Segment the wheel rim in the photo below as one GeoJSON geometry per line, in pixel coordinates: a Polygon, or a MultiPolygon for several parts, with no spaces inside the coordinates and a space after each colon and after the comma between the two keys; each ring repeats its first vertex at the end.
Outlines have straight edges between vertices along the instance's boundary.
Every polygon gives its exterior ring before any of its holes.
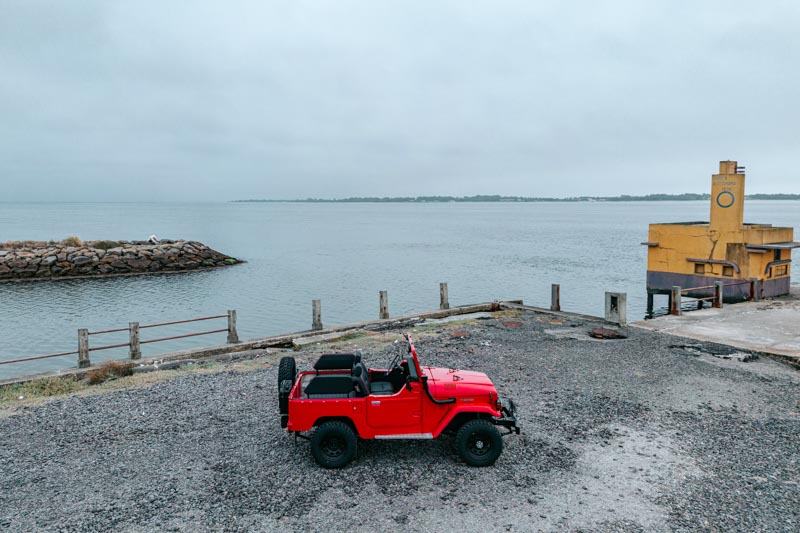
{"type": "Polygon", "coordinates": [[[492,442],[487,433],[481,431],[479,432],[475,432],[470,435],[467,441],[467,449],[473,456],[482,457],[487,455],[491,452],[492,446],[492,442]]]}
{"type": "Polygon", "coordinates": [[[346,447],[344,440],[338,437],[329,437],[322,442],[320,449],[325,457],[331,459],[336,459],[340,457],[345,453],[346,447]]]}

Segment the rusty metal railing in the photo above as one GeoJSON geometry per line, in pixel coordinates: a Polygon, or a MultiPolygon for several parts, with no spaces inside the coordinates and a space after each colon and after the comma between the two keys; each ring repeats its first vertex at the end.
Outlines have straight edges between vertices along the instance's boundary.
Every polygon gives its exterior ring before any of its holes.
{"type": "Polygon", "coordinates": [[[749,294],[746,301],[755,301],[759,299],[759,282],[757,278],[752,278],[748,280],[739,280],[726,283],[721,281],[715,281],[713,285],[684,288],[677,286],[672,287],[670,298],[669,314],[674,315],[680,315],[682,312],[682,305],[687,302],[697,302],[698,309],[702,309],[705,301],[712,301],[712,308],[723,308],[724,292],[725,287],[735,286],[749,284],[749,294]],[[714,291],[714,295],[703,297],[683,298],[683,295],[711,289],[714,291]]]}
{"type": "Polygon", "coordinates": [[[228,314],[205,317],[190,319],[167,322],[145,325],[139,327],[142,329],[157,327],[194,322],[202,321],[221,318],[227,318],[231,312],[235,314],[235,311],[229,311],[228,314]]]}
{"type": "Polygon", "coordinates": [[[0,361],[0,365],[7,364],[23,362],[42,359],[58,357],[68,355],[73,355],[79,353],[76,351],[72,351],[70,352],[63,352],[51,354],[43,355],[21,358],[0,361]]]}
{"type": "Polygon", "coordinates": [[[141,358],[141,345],[198,336],[227,332],[227,343],[238,343],[239,339],[236,327],[236,310],[229,310],[226,314],[142,325],[137,322],[132,322],[126,327],[115,328],[96,331],[85,329],[78,329],[78,350],[6,360],[0,361],[0,365],[38,360],[78,354],[78,367],[83,368],[91,365],[89,356],[91,352],[125,347],[129,347],[129,359],[134,360],[141,358]],[[227,318],[227,327],[223,328],[145,340],[140,340],[140,329],[153,328],[204,321],[227,318]],[[129,342],[90,347],[89,336],[98,335],[123,332],[129,331],[129,342]]]}
{"type": "MultiPolygon", "coordinates": [[[[711,301],[714,308],[721,307],[721,288],[715,284],[713,285],[703,286],[681,289],[680,294],[681,294],[680,303],[681,307],[685,302],[697,302],[698,309],[703,309],[705,301],[711,301]],[[683,298],[683,295],[692,292],[703,291],[706,290],[713,290],[714,294],[710,296],[704,297],[683,298]]],[[[671,308],[671,314],[673,314],[671,308]]]]}

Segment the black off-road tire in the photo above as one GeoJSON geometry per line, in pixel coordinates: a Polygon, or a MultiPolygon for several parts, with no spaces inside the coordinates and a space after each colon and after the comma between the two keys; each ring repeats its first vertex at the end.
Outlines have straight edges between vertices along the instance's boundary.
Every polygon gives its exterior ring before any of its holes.
{"type": "Polygon", "coordinates": [[[352,461],[355,456],[357,448],[357,436],[353,429],[345,423],[337,421],[325,422],[316,429],[311,438],[310,447],[312,456],[320,466],[330,469],[342,468],[352,461]]]}
{"type": "Polygon", "coordinates": [[[296,375],[296,364],[294,358],[287,356],[280,360],[278,372],[278,389],[279,409],[281,417],[281,427],[285,428],[288,422],[289,394],[294,383],[296,375]]]}
{"type": "Polygon", "coordinates": [[[502,451],[503,445],[502,437],[494,424],[486,420],[478,419],[464,423],[456,434],[455,445],[458,455],[468,464],[475,467],[490,466],[498,459],[502,451]]]}

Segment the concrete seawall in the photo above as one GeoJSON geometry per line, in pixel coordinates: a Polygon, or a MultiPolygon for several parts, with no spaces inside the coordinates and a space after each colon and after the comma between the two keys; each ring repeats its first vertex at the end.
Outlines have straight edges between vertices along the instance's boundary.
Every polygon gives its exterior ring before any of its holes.
{"type": "Polygon", "coordinates": [[[154,244],[142,241],[103,241],[83,243],[79,246],[70,246],[63,243],[53,243],[20,247],[9,244],[0,244],[0,281],[33,280],[122,275],[185,271],[228,266],[237,264],[241,261],[216,251],[199,242],[180,240],[165,240],[154,244]]]}

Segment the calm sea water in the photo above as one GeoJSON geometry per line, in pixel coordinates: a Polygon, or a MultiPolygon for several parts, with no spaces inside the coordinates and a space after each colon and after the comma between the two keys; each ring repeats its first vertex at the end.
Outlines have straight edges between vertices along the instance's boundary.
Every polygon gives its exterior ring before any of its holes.
{"type": "MultiPolygon", "coordinates": [[[[131,321],[149,323],[220,314],[231,308],[238,311],[240,338],[245,339],[310,328],[312,299],[321,298],[325,326],[378,318],[378,290],[389,290],[390,313],[395,315],[438,307],[438,282],[448,281],[451,305],[501,299],[522,299],[533,305],[549,306],[550,283],[561,283],[562,309],[602,316],[605,290],[628,292],[630,321],[644,317],[645,309],[646,240],[648,223],[708,219],[708,202],[643,202],[639,203],[333,204],[140,203],[72,204],[0,204],[0,240],[59,239],[74,234],[84,239],[143,239],[154,233],[160,237],[200,240],[220,251],[247,260],[244,265],[214,271],[132,277],[0,284],[0,360],[76,349],[77,328],[96,330],[125,326],[131,321]]],[[[800,201],[750,201],[746,207],[746,221],[800,227],[800,201]]],[[[76,355],[60,358],[0,366],[0,377],[74,366],[76,355]]],[[[143,346],[144,355],[225,341],[224,333],[143,346]]],[[[224,320],[144,330],[143,339],[224,327],[224,320]]],[[[114,344],[126,341],[126,333],[91,338],[92,343],[114,344]]],[[[92,353],[93,360],[125,357],[125,349],[92,353]]]]}

